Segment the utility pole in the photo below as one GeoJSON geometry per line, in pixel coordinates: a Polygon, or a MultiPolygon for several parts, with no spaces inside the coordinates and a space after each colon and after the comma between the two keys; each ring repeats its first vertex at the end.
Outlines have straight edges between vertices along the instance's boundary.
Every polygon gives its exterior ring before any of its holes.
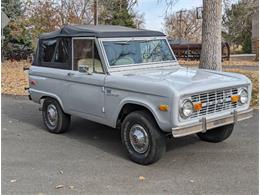
{"type": "Polygon", "coordinates": [[[98,25],[98,0],[94,0],[94,25],[98,25]]]}

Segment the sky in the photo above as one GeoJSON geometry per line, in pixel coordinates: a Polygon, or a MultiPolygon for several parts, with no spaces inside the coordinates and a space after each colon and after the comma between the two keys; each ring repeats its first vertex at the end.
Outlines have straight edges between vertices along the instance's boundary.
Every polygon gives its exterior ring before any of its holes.
{"type": "MultiPolygon", "coordinates": [[[[144,25],[145,29],[156,30],[163,31],[163,27],[164,19],[166,8],[166,4],[164,0],[138,0],[138,4],[135,8],[135,10],[139,12],[144,14],[144,20],[145,24],[144,25]]],[[[202,0],[177,0],[177,1],[174,6],[170,9],[168,9],[168,13],[175,12],[181,10],[190,9],[203,6],[202,5],[202,0]]]]}
{"type": "MultiPolygon", "coordinates": [[[[139,12],[144,14],[144,18],[145,22],[144,27],[146,29],[164,31],[164,19],[165,13],[164,15],[167,6],[166,5],[165,0],[138,0],[138,4],[135,8],[135,10],[139,12]]],[[[169,8],[168,13],[171,13],[176,12],[182,9],[184,10],[188,10],[194,8],[203,6],[202,5],[202,0],[175,0],[176,2],[174,6],[170,9],[169,8]]],[[[238,0],[231,0],[232,3],[237,3],[238,0]]]]}

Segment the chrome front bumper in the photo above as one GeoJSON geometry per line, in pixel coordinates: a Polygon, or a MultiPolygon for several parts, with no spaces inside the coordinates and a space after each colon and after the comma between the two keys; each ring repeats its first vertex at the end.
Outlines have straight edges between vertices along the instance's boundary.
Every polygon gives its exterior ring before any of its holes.
{"type": "Polygon", "coordinates": [[[229,124],[233,124],[239,121],[245,120],[251,118],[253,115],[253,109],[249,108],[249,109],[240,112],[234,111],[229,115],[224,116],[213,119],[207,120],[206,117],[203,118],[197,123],[185,126],[178,127],[174,128],[172,128],[172,135],[175,137],[180,137],[196,133],[201,132],[205,132],[208,130],[213,129],[217,127],[224,126],[229,124]]]}

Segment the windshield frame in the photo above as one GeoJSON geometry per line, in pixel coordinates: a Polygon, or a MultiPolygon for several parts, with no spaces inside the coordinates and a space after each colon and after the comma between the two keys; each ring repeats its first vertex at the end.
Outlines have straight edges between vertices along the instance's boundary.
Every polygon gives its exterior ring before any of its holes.
{"type": "Polygon", "coordinates": [[[116,69],[120,69],[129,67],[133,67],[134,69],[145,68],[149,65],[161,66],[166,65],[166,66],[173,65],[179,65],[175,63],[177,62],[177,60],[171,47],[166,37],[164,36],[159,36],[157,37],[127,37],[109,38],[99,38],[99,41],[101,48],[105,61],[107,67],[114,70],[116,69]],[[138,40],[145,40],[143,41],[150,40],[166,40],[166,42],[169,48],[171,53],[173,56],[174,60],[161,61],[155,62],[148,62],[133,64],[128,64],[112,66],[109,63],[105,49],[103,42],[107,42],[112,41],[110,42],[117,41],[134,41],[138,40]]]}

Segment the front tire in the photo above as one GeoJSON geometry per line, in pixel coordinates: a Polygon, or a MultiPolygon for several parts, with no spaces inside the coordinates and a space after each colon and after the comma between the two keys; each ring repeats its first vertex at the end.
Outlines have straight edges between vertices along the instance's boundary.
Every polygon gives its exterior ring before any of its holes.
{"type": "Polygon", "coordinates": [[[49,132],[57,134],[65,132],[69,127],[70,125],[70,115],[64,113],[59,103],[54,99],[50,98],[46,98],[43,103],[42,111],[42,115],[44,123],[49,132]]]}
{"type": "Polygon", "coordinates": [[[151,164],[159,160],[165,152],[166,148],[166,143],[165,136],[156,123],[153,117],[148,113],[144,111],[135,111],[126,116],[122,124],[121,129],[121,135],[122,143],[128,154],[130,159],[135,162],[139,164],[146,165],[151,164]]]}
{"type": "Polygon", "coordinates": [[[216,143],[221,142],[227,139],[232,133],[234,126],[234,124],[224,126],[215,128],[216,129],[208,130],[207,132],[203,133],[197,133],[198,136],[201,140],[209,142],[216,143]]]}

